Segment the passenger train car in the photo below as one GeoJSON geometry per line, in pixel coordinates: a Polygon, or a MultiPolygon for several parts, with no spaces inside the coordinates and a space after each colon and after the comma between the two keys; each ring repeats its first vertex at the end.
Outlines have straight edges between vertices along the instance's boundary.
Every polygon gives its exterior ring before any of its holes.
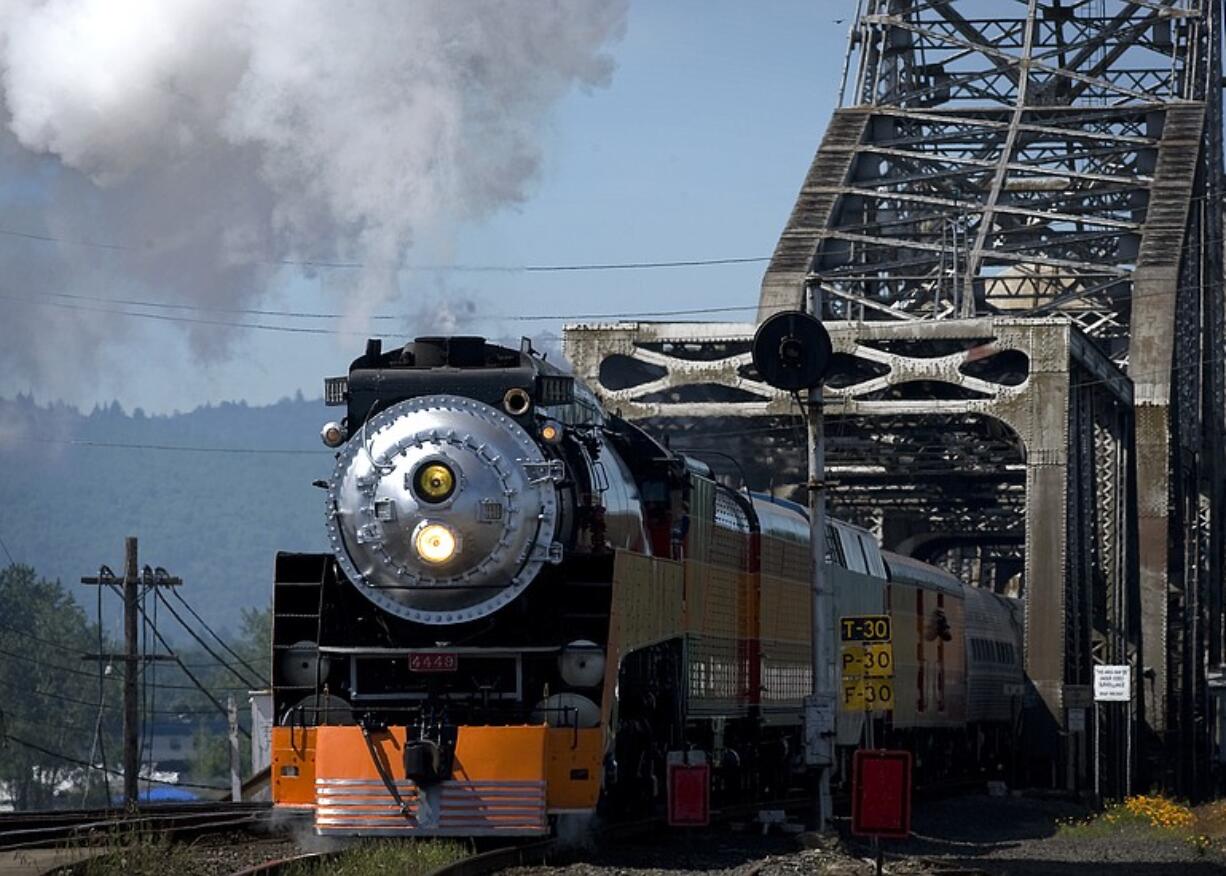
{"type": "MultiPolygon", "coordinates": [[[[322,440],[337,451],[334,472],[322,482],[330,553],[277,555],[274,591],[273,796],[277,806],[309,809],[321,835],[540,835],[563,813],[643,811],[664,803],[668,763],[708,764],[711,794],[746,797],[785,791],[802,771],[802,702],[811,689],[808,521],[802,507],[723,485],[702,462],[670,450],[641,429],[602,409],[590,391],[525,346],[516,351],[471,337],[424,338],[387,352],[373,340],[344,377],[326,381],[326,402],[347,408],[344,419],[324,425],[322,440]]],[[[826,554],[839,613],[888,612],[893,616],[896,703],[880,722],[881,737],[915,750],[922,770],[996,760],[1010,740],[1022,678],[1020,610],[1016,602],[965,586],[940,569],[882,551],[867,530],[833,520],[826,554]]],[[[859,744],[863,715],[840,716],[837,743],[844,754],[859,744]]]]}

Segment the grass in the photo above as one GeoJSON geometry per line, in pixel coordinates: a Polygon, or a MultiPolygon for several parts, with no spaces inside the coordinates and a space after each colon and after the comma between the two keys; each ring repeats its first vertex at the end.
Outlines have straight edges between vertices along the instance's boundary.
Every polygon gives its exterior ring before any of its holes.
{"type": "Polygon", "coordinates": [[[103,853],[57,871],[70,873],[74,876],[141,876],[179,872],[192,872],[194,859],[189,848],[172,842],[164,836],[130,833],[116,833],[102,847],[103,853]]]}
{"type": "Polygon", "coordinates": [[[439,840],[371,840],[361,842],[337,856],[324,861],[299,863],[291,866],[286,872],[291,876],[390,876],[420,876],[468,855],[469,849],[459,842],[439,840]]]}
{"type": "Polygon", "coordinates": [[[1120,836],[1160,840],[1169,839],[1187,842],[1203,853],[1215,845],[1215,840],[1220,841],[1224,832],[1219,831],[1217,821],[1226,829],[1226,804],[1213,804],[1196,811],[1181,803],[1159,795],[1137,795],[1108,806],[1103,812],[1085,819],[1071,819],[1060,824],[1059,835],[1075,838],[1098,838],[1120,836]]]}
{"type": "MultiPolygon", "coordinates": [[[[306,861],[291,865],[286,872],[292,876],[396,876],[421,876],[467,855],[470,850],[460,842],[436,840],[366,840],[322,861],[306,861]]],[[[191,844],[173,843],[163,837],[135,834],[115,833],[99,849],[102,854],[59,869],[57,873],[80,876],[150,876],[171,873],[187,874],[199,872],[200,864],[191,844]]]]}

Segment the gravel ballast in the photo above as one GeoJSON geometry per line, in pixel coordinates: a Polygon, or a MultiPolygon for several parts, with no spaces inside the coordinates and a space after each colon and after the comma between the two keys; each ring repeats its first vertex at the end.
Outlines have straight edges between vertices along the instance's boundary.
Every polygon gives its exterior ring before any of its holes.
{"type": "MultiPolygon", "coordinates": [[[[1215,847],[1202,852],[1183,839],[1128,835],[1080,837],[1060,834],[1059,822],[1087,816],[1087,808],[1063,800],[1028,797],[971,796],[916,803],[912,837],[905,841],[884,841],[887,874],[991,874],[997,876],[1085,876],[1102,873],[1148,876],[1197,876],[1226,873],[1226,854],[1215,847]]],[[[765,838],[754,832],[735,833],[724,827],[671,838],[621,844],[605,850],[573,853],[573,860],[554,867],[527,867],[508,872],[517,876],[684,876],[701,873],[728,876],[791,876],[795,874],[845,874],[863,876],[875,872],[867,843],[852,838],[816,838],[819,848],[799,849],[797,837],[774,834],[765,838]]],[[[838,822],[845,834],[846,821],[838,822]]]]}

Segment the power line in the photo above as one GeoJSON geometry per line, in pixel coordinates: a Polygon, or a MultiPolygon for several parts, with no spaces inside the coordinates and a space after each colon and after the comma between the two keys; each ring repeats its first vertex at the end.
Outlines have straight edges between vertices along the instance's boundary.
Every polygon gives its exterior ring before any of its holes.
{"type": "MultiPolygon", "coordinates": [[[[49,700],[94,708],[99,708],[99,702],[86,700],[63,693],[33,689],[25,685],[16,684],[0,679],[0,687],[49,700]]],[[[215,716],[216,712],[212,709],[203,710],[199,709],[151,709],[152,714],[166,716],[215,716]]],[[[114,713],[119,707],[115,705],[104,705],[102,711],[114,713]]]]}
{"type": "MultiPolygon", "coordinates": [[[[0,621],[0,630],[12,633],[28,640],[66,652],[80,647],[79,643],[75,643],[53,640],[40,637],[26,630],[5,623],[0,621]]],[[[247,667],[250,671],[263,680],[262,674],[236,653],[212,630],[185,600],[179,597],[183,605],[202,626],[220,643],[223,648],[231,653],[242,665],[247,667]]],[[[232,665],[212,651],[206,643],[200,642],[202,648],[217,662],[209,664],[185,664],[178,657],[175,661],[180,663],[185,669],[207,669],[223,667],[232,670],[232,665]]],[[[188,626],[163,596],[163,600],[167,608],[188,633],[199,642],[199,636],[188,626]]],[[[102,654],[104,650],[101,624],[97,627],[99,635],[98,653],[102,654]]],[[[246,689],[257,687],[241,676],[238,677],[246,684],[246,689]]],[[[168,710],[165,714],[181,714],[184,710],[168,710]]],[[[245,688],[221,688],[225,690],[241,690],[245,688]]],[[[83,673],[91,678],[96,677],[94,673],[83,673]]],[[[156,685],[168,689],[172,688],[167,685],[156,685]]],[[[87,705],[96,706],[96,702],[87,705]]],[[[184,689],[195,689],[184,686],[184,689]]],[[[156,625],[156,615],[153,621],[156,625]]],[[[267,681],[262,682],[267,686],[267,681]]],[[[211,710],[206,714],[212,714],[211,710]]]]}
{"type": "MultiPolygon", "coordinates": [[[[14,660],[53,670],[67,673],[73,675],[86,677],[92,680],[96,680],[96,673],[88,672],[78,669],[64,666],[18,653],[0,649],[0,654],[14,660]]],[[[118,676],[107,676],[107,679],[118,680],[118,676]]]]}
{"type": "MultiPolygon", "coordinates": [[[[151,728],[153,718],[149,711],[153,705],[150,698],[156,696],[158,655],[155,645],[152,662],[141,664],[142,679],[145,683],[140,685],[139,722],[136,764],[138,773],[140,769],[139,764],[143,761],[147,745],[150,757],[148,772],[152,772],[152,757],[153,735],[151,728]]],[[[150,587],[146,586],[140,592],[138,607],[143,620],[141,629],[140,654],[143,657],[149,654],[149,632],[151,624],[156,632],[156,613],[157,601],[156,594],[161,588],[157,586],[150,587]],[[146,609],[150,588],[155,592],[154,605],[155,611],[152,621],[146,609]]]]}
{"type": "MultiPolygon", "coordinates": [[[[163,322],[322,336],[350,336],[386,339],[396,339],[403,335],[363,331],[344,330],[305,326],[296,326],[236,320],[213,319],[160,313],[149,313],[61,301],[49,301],[44,297],[26,296],[0,293],[0,299],[73,311],[104,313],[119,316],[163,322]]],[[[631,320],[755,311],[759,308],[755,305],[747,305],[631,312],[512,315],[491,315],[473,318],[459,318],[460,322],[482,319],[524,322],[599,320],[631,320]]],[[[264,311],[263,314],[294,318],[341,318],[342,314],[315,314],[305,317],[300,312],[288,311],[264,311]]],[[[146,302],[139,302],[129,306],[157,307],[162,305],[146,302]]],[[[375,315],[376,319],[408,319],[384,315],[375,315]]],[[[69,297],[64,293],[47,293],[59,297],[69,297]]],[[[118,299],[96,299],[118,303],[118,299]]],[[[241,309],[233,309],[238,313],[251,312],[241,309]]],[[[182,309],[198,309],[184,305],[182,309]]],[[[213,309],[201,307],[205,312],[213,309]]]]}
{"type": "Polygon", "coordinates": [[[0,538],[0,548],[2,548],[4,553],[8,560],[10,565],[16,565],[16,562],[13,557],[2,538],[0,538]]]}
{"type": "Polygon", "coordinates": [[[330,452],[326,449],[315,450],[283,448],[255,448],[194,446],[82,440],[61,440],[30,437],[13,439],[22,443],[43,444],[104,448],[182,452],[227,454],[310,455],[316,456],[330,452]]]}
{"type": "Polygon", "coordinates": [[[34,642],[52,647],[62,651],[70,651],[84,646],[79,642],[66,642],[43,638],[23,629],[0,621],[0,629],[14,634],[34,642]]]}
{"type": "MultiPolygon", "coordinates": [[[[96,592],[96,628],[98,661],[97,684],[97,708],[89,761],[93,762],[97,753],[101,756],[104,786],[107,800],[111,799],[110,775],[106,772],[108,767],[103,724],[105,713],[105,671],[103,663],[104,643],[102,620],[102,587],[97,587],[96,592]]],[[[86,772],[81,803],[84,807],[89,791],[89,782],[93,772],[86,772]]]]}
{"type": "Polygon", "coordinates": [[[6,720],[10,725],[20,723],[28,725],[32,728],[38,728],[55,733],[65,730],[76,731],[76,735],[87,733],[92,734],[95,728],[92,723],[88,726],[68,719],[61,713],[43,717],[25,714],[21,715],[14,714],[11,710],[6,714],[6,720]]]}
{"type": "Polygon", "coordinates": [[[231,648],[204,620],[185,599],[178,590],[172,590],[173,594],[197,622],[219,643],[221,647],[251,672],[266,686],[270,686],[270,683],[263,673],[258,670],[231,648]]]}
{"type": "MultiPolygon", "coordinates": [[[[14,742],[26,748],[63,761],[92,770],[101,769],[97,765],[88,762],[44,747],[15,736],[7,731],[3,735],[4,739],[14,742]]],[[[207,790],[215,790],[224,791],[229,789],[225,787],[186,782],[163,780],[143,775],[139,780],[148,783],[207,790]]],[[[123,776],[123,772],[102,767],[103,771],[110,775],[123,776]]]]}
{"type": "Polygon", "coordinates": [[[0,229],[0,235],[42,242],[47,242],[60,244],[119,251],[124,251],[132,249],[123,245],[74,240],[29,232],[9,229],[0,229]]]}
{"type": "MultiPolygon", "coordinates": [[[[721,266],[768,262],[771,257],[725,257],[726,258],[597,263],[522,265],[509,265],[433,264],[397,266],[397,270],[450,273],[536,273],[613,271],[721,266]]],[[[372,266],[367,263],[353,262],[299,260],[286,260],[276,262],[284,265],[314,268],[343,269],[360,269],[372,266]]]]}
{"type": "MultiPolygon", "coordinates": [[[[521,265],[439,264],[394,264],[395,270],[453,273],[528,273],[630,270],[731,265],[769,261],[769,257],[728,257],[724,258],[598,263],[521,265]]],[[[0,235],[41,242],[114,251],[141,251],[150,247],[64,238],[51,235],[0,228],[0,235]]],[[[317,269],[341,269],[348,270],[389,266],[358,261],[343,261],[319,259],[297,259],[284,258],[255,260],[263,263],[317,269]]]]}
{"type": "MultiPolygon", "coordinates": [[[[219,713],[228,716],[228,711],[196,677],[172,649],[158,630],[154,627],[151,631],[156,641],[162,645],[173,658],[175,662],[196,688],[201,693],[212,703],[219,713]]],[[[148,621],[148,615],[143,606],[138,604],[137,609],[144,618],[148,621]]],[[[245,690],[250,688],[219,687],[220,690],[245,690]]],[[[250,732],[240,726],[240,731],[250,739],[250,732]]],[[[167,689],[173,686],[165,685],[167,689]]]]}
{"type": "Polygon", "coordinates": [[[310,327],[288,326],[224,320],[215,320],[184,316],[172,316],[164,314],[144,313],[60,302],[49,301],[27,296],[18,296],[0,293],[0,299],[20,301],[37,305],[77,311],[98,312],[164,322],[196,324],[218,327],[239,328],[299,334],[322,335],[353,335],[367,337],[389,338],[393,336],[349,331],[310,327]]]}
{"type": "MultiPolygon", "coordinates": [[[[344,313],[229,307],[196,304],[178,303],[55,292],[45,292],[44,297],[149,308],[278,317],[300,319],[341,319],[347,317],[344,313]]],[[[631,312],[554,314],[482,314],[478,316],[458,315],[454,317],[458,322],[471,322],[479,320],[500,321],[555,321],[597,319],[628,319],[664,316],[681,316],[758,310],[758,304],[753,305],[727,306],[631,312]]],[[[374,314],[365,318],[374,321],[405,321],[409,315],[374,314]]],[[[21,300],[39,300],[33,298],[21,300]]]]}
{"type": "MultiPolygon", "coordinates": [[[[204,649],[206,653],[216,661],[219,666],[223,667],[250,689],[258,687],[232,665],[219,656],[197,632],[188,624],[184,620],[159,590],[155,594],[155,612],[159,601],[161,602],[185,631],[204,649]]],[[[218,638],[214,632],[214,638],[218,638]]]]}
{"type": "MultiPolygon", "coordinates": [[[[263,316],[273,316],[303,319],[342,319],[346,314],[338,313],[266,309],[233,307],[167,302],[54,292],[45,292],[45,296],[60,298],[75,301],[86,301],[148,308],[263,316]]],[[[392,320],[405,318],[387,314],[379,314],[366,317],[371,320],[392,320]]]]}
{"type": "MultiPolygon", "coordinates": [[[[35,658],[22,654],[0,649],[0,654],[15,660],[40,667],[97,680],[97,674],[35,658]]],[[[198,691],[208,696],[208,690],[201,688],[199,684],[192,685],[167,684],[163,683],[158,686],[167,690],[198,691]]],[[[239,686],[217,685],[213,690],[230,691],[245,691],[250,688],[239,686]]],[[[117,681],[122,679],[120,675],[104,676],[108,680],[117,681]]],[[[176,664],[183,668],[183,664],[176,660],[176,664]]],[[[188,670],[184,668],[184,673],[190,675],[188,670]]]]}

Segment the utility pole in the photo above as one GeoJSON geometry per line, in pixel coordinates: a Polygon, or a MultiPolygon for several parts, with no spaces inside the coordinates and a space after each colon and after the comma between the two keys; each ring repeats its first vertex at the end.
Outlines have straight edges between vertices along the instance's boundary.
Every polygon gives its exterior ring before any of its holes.
{"type": "Polygon", "coordinates": [[[228,740],[231,789],[231,800],[236,803],[241,801],[241,762],[239,744],[239,728],[237,708],[234,696],[230,694],[227,700],[228,740]]]}
{"type": "Polygon", "coordinates": [[[124,615],[125,668],[123,684],[123,752],[124,796],[125,804],[130,807],[135,805],[139,797],[139,703],[137,682],[138,652],[138,586],[139,580],[138,545],[136,537],[126,537],[125,542],[125,559],[123,585],[124,615]]]}
{"type": "Polygon", "coordinates": [[[181,581],[177,578],[142,579],[138,558],[138,539],[131,536],[125,539],[125,559],[121,590],[116,586],[114,577],[105,566],[98,577],[82,577],[80,583],[97,586],[107,586],[120,593],[124,606],[124,652],[120,654],[83,655],[83,659],[98,661],[100,669],[104,662],[122,661],[124,665],[123,688],[123,758],[124,802],[126,807],[135,808],[139,800],[140,706],[138,682],[138,667],[144,662],[161,659],[176,660],[172,655],[148,655],[141,653],[139,646],[139,609],[140,587],[143,582],[148,587],[179,585],[181,581]]]}

